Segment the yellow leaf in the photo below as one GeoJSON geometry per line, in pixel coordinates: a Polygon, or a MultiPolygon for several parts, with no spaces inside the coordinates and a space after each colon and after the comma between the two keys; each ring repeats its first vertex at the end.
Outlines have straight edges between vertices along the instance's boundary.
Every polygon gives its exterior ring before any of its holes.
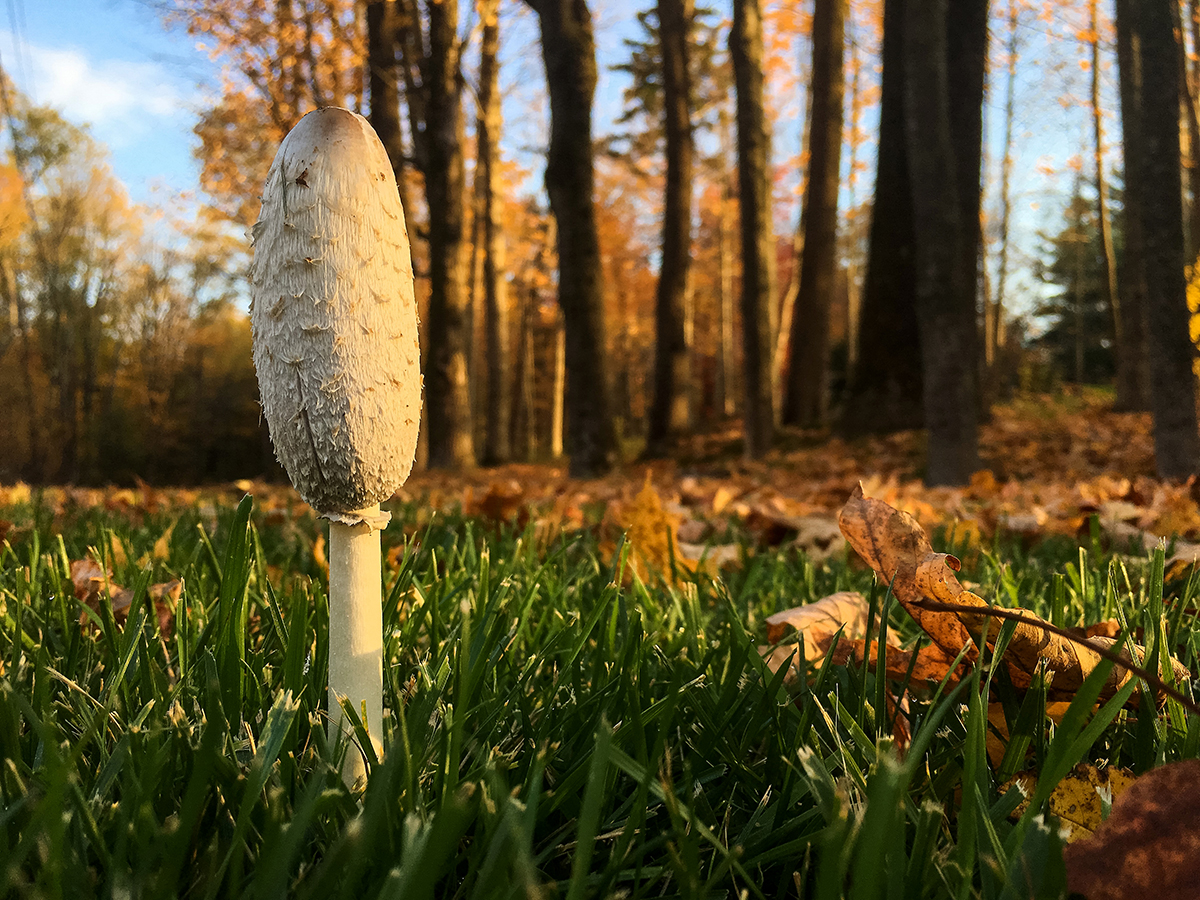
{"type": "Polygon", "coordinates": [[[152,557],[156,560],[165,560],[169,558],[170,552],[170,543],[175,523],[173,520],[172,522],[154,544],[152,551],[152,557]]]}
{"type": "Polygon", "coordinates": [[[313,541],[312,554],[314,562],[327,578],[329,574],[329,565],[325,551],[326,540],[322,533],[318,533],[313,541]]]}
{"type": "MultiPolygon", "coordinates": [[[[1051,795],[1049,802],[1050,812],[1061,820],[1067,832],[1066,839],[1068,843],[1091,835],[1103,820],[1102,793],[1107,793],[1109,804],[1133,783],[1135,776],[1127,770],[1111,767],[1100,770],[1088,763],[1080,763],[1060,782],[1051,795]]],[[[1019,818],[1028,807],[1028,797],[1033,793],[1038,777],[1036,773],[1027,772],[1016,775],[1002,787],[1001,793],[1018,784],[1026,797],[1010,816],[1015,819],[1019,818]]]]}

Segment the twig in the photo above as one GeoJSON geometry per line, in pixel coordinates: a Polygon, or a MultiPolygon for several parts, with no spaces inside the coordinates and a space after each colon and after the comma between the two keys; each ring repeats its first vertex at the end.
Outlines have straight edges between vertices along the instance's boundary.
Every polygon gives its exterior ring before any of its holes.
{"type": "Polygon", "coordinates": [[[1159,677],[1109,649],[1102,647],[1039,618],[1029,618],[1018,611],[962,604],[952,604],[926,599],[911,604],[928,610],[989,616],[1027,624],[1081,645],[1100,656],[1129,671],[1152,686],[1156,692],[1162,693],[1175,700],[1192,713],[1200,716],[1200,705],[1163,681],[1159,677]]]}

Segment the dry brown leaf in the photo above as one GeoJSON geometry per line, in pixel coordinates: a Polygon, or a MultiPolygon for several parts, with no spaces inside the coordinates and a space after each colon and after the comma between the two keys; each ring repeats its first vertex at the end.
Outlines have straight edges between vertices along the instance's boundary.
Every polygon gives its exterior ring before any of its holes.
{"type": "MultiPolygon", "coordinates": [[[[109,598],[114,620],[118,626],[123,626],[134,598],[134,591],[113,582],[110,575],[91,558],[71,561],[70,570],[75,596],[93,610],[100,611],[101,597],[106,594],[109,598]]],[[[165,637],[169,637],[173,631],[174,609],[181,595],[182,582],[177,579],[169,582],[150,585],[147,590],[147,594],[154,604],[160,630],[165,637]]],[[[86,626],[91,620],[85,611],[80,617],[80,624],[86,626]]]]}
{"type": "Polygon", "coordinates": [[[125,544],[119,536],[115,533],[110,533],[110,546],[111,560],[114,567],[118,570],[124,569],[128,564],[129,555],[125,544]]]}
{"type": "MultiPolygon", "coordinates": [[[[893,594],[917,623],[943,652],[953,658],[970,642],[967,630],[954,616],[927,610],[918,605],[925,598],[915,583],[917,565],[933,551],[923,529],[911,515],[893,508],[882,501],[865,497],[860,485],[856,487],[838,517],[839,526],[850,545],[879,576],[883,584],[891,586],[893,594]]],[[[967,659],[975,659],[973,649],[967,659]]]]}
{"type": "MultiPolygon", "coordinates": [[[[856,489],[838,517],[844,533],[856,551],[868,562],[884,582],[892,582],[895,596],[941,649],[951,655],[967,643],[968,632],[976,641],[987,634],[989,647],[1000,630],[990,615],[928,609],[921,606],[925,600],[986,610],[989,604],[961,586],[955,574],[961,566],[956,557],[933,551],[920,525],[910,516],[878,500],[864,498],[861,488],[856,489]]],[[[1057,696],[1072,695],[1102,660],[1098,652],[1045,629],[1046,621],[1025,610],[1017,609],[1023,620],[1017,623],[1004,657],[1015,685],[1026,688],[1041,667],[1053,674],[1052,693],[1057,696]]],[[[1113,668],[1101,696],[1111,696],[1133,676],[1127,668],[1113,668]]],[[[1191,679],[1188,670],[1173,659],[1177,681],[1191,679]]],[[[1141,660],[1142,648],[1132,646],[1122,652],[1126,659],[1141,660]]],[[[1094,637],[1092,643],[1109,650],[1114,642],[1094,637]]]]}
{"type": "Polygon", "coordinates": [[[174,528],[177,520],[173,520],[160,537],[156,540],[151,553],[153,559],[163,561],[168,560],[170,553],[170,543],[174,528]]]}
{"type": "Polygon", "coordinates": [[[493,481],[478,501],[473,500],[473,492],[469,493],[464,503],[464,511],[467,515],[482,516],[499,525],[515,522],[517,529],[524,529],[530,519],[529,499],[523,486],[515,479],[493,481]]]}
{"type": "Polygon", "coordinates": [[[859,592],[846,592],[836,593],[809,604],[778,612],[767,618],[767,639],[771,644],[776,643],[792,631],[804,635],[807,650],[813,649],[822,654],[826,651],[832,638],[841,628],[843,637],[851,639],[863,637],[867,627],[868,603],[859,592]]]}
{"type": "MultiPolygon", "coordinates": [[[[899,682],[909,679],[911,685],[940,683],[950,670],[953,660],[949,658],[935,645],[926,645],[918,649],[914,663],[913,652],[890,646],[890,640],[885,662],[885,678],[899,682]]],[[[867,645],[863,639],[839,641],[832,658],[834,664],[847,664],[852,658],[857,665],[862,665],[867,645]]],[[[877,670],[878,652],[878,643],[874,641],[870,643],[869,664],[873,671],[877,670]]]]}
{"type": "MultiPolygon", "coordinates": [[[[999,768],[1005,755],[1010,736],[1002,702],[991,702],[988,708],[988,727],[986,737],[986,751],[989,759],[993,766],[999,768]]],[[[1070,701],[1051,701],[1046,704],[1045,717],[1056,723],[1060,723],[1071,705],[1070,701]]]]}
{"type": "Polygon", "coordinates": [[[795,518],[792,523],[796,529],[797,535],[791,542],[791,546],[804,551],[813,562],[821,562],[844,553],[846,543],[840,531],[838,523],[834,518],[825,516],[804,516],[795,518]]]}
{"type": "MultiPolygon", "coordinates": [[[[818,660],[827,653],[834,636],[842,628],[842,635],[833,651],[832,660],[833,665],[844,665],[852,660],[860,666],[866,658],[873,671],[878,667],[878,641],[867,643],[864,638],[869,608],[863,597],[858,592],[840,592],[810,604],[777,613],[767,618],[767,638],[773,645],[793,632],[803,634],[807,660],[818,660]]],[[[910,680],[910,684],[937,683],[946,675],[953,661],[935,646],[921,647],[913,660],[914,652],[901,649],[895,632],[888,631],[885,677],[893,681],[910,680]]],[[[795,677],[799,664],[796,646],[790,643],[784,647],[760,648],[771,671],[775,672],[790,659],[792,670],[788,678],[795,677]]]]}
{"type": "MultiPolygon", "coordinates": [[[[1089,763],[1080,763],[1056,786],[1049,799],[1049,812],[1061,820],[1068,844],[1090,837],[1103,822],[1102,792],[1107,793],[1111,802],[1125,793],[1135,780],[1135,776],[1127,770],[1109,766],[1102,770],[1089,763]]],[[[1034,772],[1023,772],[1016,775],[1000,788],[1001,795],[1015,785],[1019,786],[1025,798],[1010,815],[1010,819],[1019,819],[1028,808],[1028,799],[1035,789],[1039,775],[1034,772]]]]}
{"type": "Polygon", "coordinates": [[[708,570],[735,567],[741,563],[742,554],[740,545],[736,544],[713,545],[688,543],[679,540],[677,544],[679,558],[694,563],[704,563],[708,570]]]}
{"type": "Polygon", "coordinates": [[[1070,844],[1064,851],[1068,889],[1092,900],[1142,900],[1146,898],[1200,898],[1200,760],[1192,759],[1167,765],[1142,775],[1114,802],[1110,817],[1098,826],[1094,835],[1070,844]]]}

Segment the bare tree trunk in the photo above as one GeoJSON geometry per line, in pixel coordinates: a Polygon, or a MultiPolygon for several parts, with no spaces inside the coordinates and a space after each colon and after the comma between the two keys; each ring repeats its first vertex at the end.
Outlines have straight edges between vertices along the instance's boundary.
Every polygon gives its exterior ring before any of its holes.
{"type": "Polygon", "coordinates": [[[463,157],[465,138],[462,112],[457,27],[457,0],[442,0],[429,5],[428,92],[425,123],[429,144],[426,189],[429,206],[429,254],[430,258],[429,351],[426,378],[427,405],[429,409],[429,465],[433,468],[463,468],[475,465],[467,361],[467,261],[463,217],[465,202],[465,179],[463,157]]]}
{"type": "Polygon", "coordinates": [[[774,292],[775,251],[772,222],[769,164],[770,139],[763,102],[763,38],[760,0],[733,0],[733,24],[729,40],[735,80],[742,259],[743,378],[745,450],[749,458],[763,457],[772,444],[775,414],[773,408],[771,363],[772,331],[771,311],[774,292]]]}
{"type": "Polygon", "coordinates": [[[498,85],[499,55],[498,0],[492,0],[481,9],[483,21],[479,78],[477,133],[478,161],[477,183],[481,189],[480,217],[483,252],[483,289],[485,324],[485,354],[487,378],[483,461],[487,466],[505,463],[511,455],[509,416],[511,394],[508,369],[509,311],[508,289],[505,274],[506,243],[500,213],[499,141],[501,125],[501,99],[498,85]]]}
{"type": "Polygon", "coordinates": [[[805,236],[796,311],[791,328],[791,356],[784,421],[807,428],[825,423],[828,406],[829,333],[832,301],[838,269],[837,252],[838,200],[843,121],[844,79],[844,31],[847,8],[846,0],[817,0],[813,21],[812,113],[810,123],[810,161],[804,205],[805,236]]]}
{"type": "Polygon", "coordinates": [[[519,293],[519,326],[516,353],[514,358],[516,369],[514,380],[517,387],[512,396],[511,442],[515,457],[529,462],[533,457],[536,444],[535,430],[533,424],[534,387],[533,382],[533,323],[537,302],[536,289],[530,288],[519,293]]]}
{"type": "Polygon", "coordinates": [[[1120,411],[1147,410],[1150,403],[1149,354],[1147,331],[1147,291],[1145,250],[1143,240],[1143,194],[1142,100],[1141,45],[1134,40],[1137,13],[1132,0],[1116,0],[1116,23],[1125,182],[1123,199],[1124,233],[1124,254],[1118,277],[1123,322],[1121,333],[1117,336],[1116,409],[1120,411]]]}
{"type": "MultiPolygon", "coordinates": [[[[1179,76],[1171,11],[1166,3],[1145,3],[1137,5],[1137,18],[1133,21],[1135,49],[1140,44],[1140,60],[1135,50],[1134,63],[1141,76],[1140,135],[1126,134],[1127,153],[1134,144],[1134,168],[1141,170],[1135,179],[1141,182],[1139,210],[1141,217],[1148,305],[1151,390],[1157,469],[1162,478],[1183,479],[1200,470],[1200,445],[1195,404],[1195,378],[1192,368],[1194,350],[1189,339],[1184,272],[1184,247],[1179,138],[1179,76]]],[[[1118,5],[1118,28],[1124,10],[1118,5]]]]}
{"type": "MultiPolygon", "coordinates": [[[[736,411],[736,370],[734,360],[734,310],[733,271],[734,267],[732,237],[733,226],[731,222],[732,194],[728,172],[721,173],[718,227],[719,282],[721,319],[721,362],[722,408],[725,415],[732,416],[736,411]]],[[[724,151],[728,146],[728,118],[723,110],[721,116],[723,159],[728,159],[728,154],[724,151]]]]}
{"type": "MultiPolygon", "coordinates": [[[[1104,288],[1111,315],[1115,347],[1121,347],[1123,324],[1114,245],[1110,219],[1107,182],[1104,170],[1104,149],[1103,110],[1100,104],[1100,53],[1098,0],[1089,0],[1091,43],[1091,86],[1090,94],[1093,129],[1093,167],[1097,198],[1097,213],[1104,265],[1104,288]]],[[[1117,354],[1117,365],[1122,366],[1121,355],[1117,354]]]]}
{"type": "Polygon", "coordinates": [[[602,267],[594,206],[594,174],[591,113],[597,77],[591,16],[585,0],[526,0],[539,16],[551,111],[551,131],[545,180],[556,222],[559,269],[559,294],[566,332],[568,448],[572,475],[584,477],[602,474],[614,463],[617,449],[605,344],[602,267]]]}
{"type": "Polygon", "coordinates": [[[884,0],[883,68],[880,107],[879,146],[867,265],[861,305],[858,363],[852,371],[841,426],[849,435],[894,431],[921,426],[923,419],[922,402],[921,333],[917,321],[913,207],[905,126],[906,37],[904,22],[908,0],[884,0]]]}
{"type": "MultiPolygon", "coordinates": [[[[910,0],[904,22],[906,47],[906,126],[916,240],[917,308],[921,331],[925,420],[929,435],[926,480],[929,485],[966,484],[977,465],[977,412],[975,364],[975,272],[978,243],[971,245],[970,268],[965,267],[967,235],[979,225],[963,218],[962,186],[970,175],[970,147],[954,134],[954,109],[965,104],[952,94],[963,86],[951,83],[951,70],[956,68],[954,43],[970,40],[968,35],[950,32],[948,0],[910,0]]],[[[982,79],[983,58],[978,60],[982,79]]],[[[974,180],[978,192],[978,167],[974,180]]]]}
{"type": "Polygon", "coordinates": [[[1187,33],[1184,29],[1179,2],[1173,1],[1170,7],[1176,39],[1176,55],[1180,88],[1180,108],[1185,128],[1181,133],[1182,153],[1182,180],[1185,199],[1185,262],[1190,266],[1195,262],[1200,251],[1200,116],[1198,116],[1196,91],[1188,64],[1187,33]]]}
{"type": "Polygon", "coordinates": [[[691,128],[691,89],[688,58],[692,10],[692,0],[657,0],[661,52],[666,166],[662,239],[662,259],[655,303],[654,393],[648,424],[646,455],[652,457],[665,455],[669,437],[690,428],[689,397],[691,383],[690,350],[686,326],[691,244],[691,214],[693,167],[693,152],[691,128]]]}
{"type": "Polygon", "coordinates": [[[412,218],[412,203],[408,189],[406,154],[400,117],[399,71],[397,65],[398,26],[399,22],[395,0],[368,0],[366,11],[368,86],[370,94],[369,120],[384,146],[392,166],[403,208],[407,233],[412,240],[416,239],[412,218]]]}
{"type": "MultiPolygon", "coordinates": [[[[996,361],[997,350],[1005,344],[1004,322],[1009,256],[1009,241],[1011,210],[1011,174],[1013,158],[1013,129],[1015,114],[1015,97],[1019,31],[1019,0],[1009,0],[1007,19],[1005,104],[1004,109],[1004,132],[1000,178],[1001,214],[996,288],[992,303],[986,308],[985,329],[985,362],[990,372],[996,361]]],[[[989,385],[988,396],[993,398],[996,387],[994,383],[989,385]]]]}
{"type": "MultiPolygon", "coordinates": [[[[857,178],[859,125],[862,111],[861,67],[858,60],[858,47],[852,7],[846,19],[847,42],[851,63],[850,100],[849,104],[850,122],[849,131],[848,190],[848,209],[852,215],[857,208],[857,200],[855,190],[857,178]]],[[[846,375],[848,380],[857,363],[860,334],[862,293],[858,275],[859,269],[856,251],[848,255],[846,271],[847,294],[846,375]]]]}
{"type": "Polygon", "coordinates": [[[980,274],[984,257],[982,226],[983,112],[988,52],[988,18],[989,0],[956,0],[948,3],[946,33],[948,42],[947,61],[951,139],[954,152],[960,227],[958,263],[967,292],[964,296],[961,312],[967,320],[964,333],[970,358],[977,362],[970,367],[973,382],[972,389],[975,411],[969,416],[970,430],[976,429],[980,405],[981,316],[979,304],[980,274]]]}
{"type": "MultiPolygon", "coordinates": [[[[799,292],[807,225],[807,200],[798,215],[792,238],[790,275],[778,302],[778,321],[773,323],[772,357],[771,362],[773,401],[779,421],[784,421],[784,395],[787,363],[791,355],[793,324],[799,292]]],[[[801,159],[809,158],[808,170],[803,171],[801,188],[807,197],[807,186],[811,177],[811,157],[813,102],[812,84],[806,93],[805,110],[800,153],[801,159]]]]}
{"type": "Polygon", "coordinates": [[[564,417],[566,386],[566,338],[563,318],[560,313],[554,328],[554,365],[552,403],[550,427],[550,454],[553,459],[560,459],[564,450],[564,417]]]}

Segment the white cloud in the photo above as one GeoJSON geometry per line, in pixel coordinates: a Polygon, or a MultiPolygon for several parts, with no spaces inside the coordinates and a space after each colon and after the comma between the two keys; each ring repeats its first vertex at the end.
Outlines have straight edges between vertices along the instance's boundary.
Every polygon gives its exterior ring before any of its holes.
{"type": "MultiPolygon", "coordinates": [[[[112,58],[99,59],[78,48],[50,47],[37,44],[25,44],[30,83],[19,85],[40,103],[55,107],[70,121],[91,124],[97,137],[114,148],[130,143],[167,125],[174,127],[192,118],[196,97],[168,68],[158,62],[112,58]]],[[[0,42],[9,43],[7,36],[0,32],[0,42]]]]}

